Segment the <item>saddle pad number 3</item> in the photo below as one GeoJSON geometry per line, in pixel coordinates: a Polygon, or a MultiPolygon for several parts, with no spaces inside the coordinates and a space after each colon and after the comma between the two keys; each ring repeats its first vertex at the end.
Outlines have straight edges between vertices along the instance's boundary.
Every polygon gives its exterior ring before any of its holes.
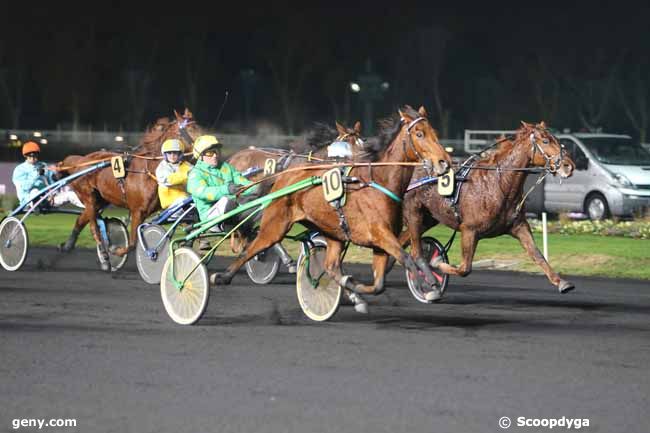
{"type": "Polygon", "coordinates": [[[276,160],[272,158],[268,158],[265,162],[264,167],[264,175],[270,175],[275,174],[276,170],[276,160]]]}
{"type": "Polygon", "coordinates": [[[111,158],[111,167],[115,178],[124,178],[126,174],[124,163],[122,156],[116,156],[111,158]]]}
{"type": "Polygon", "coordinates": [[[453,193],[454,189],[454,174],[453,170],[449,170],[448,172],[438,178],[438,191],[439,195],[444,196],[449,196],[453,193]]]}
{"type": "Polygon", "coordinates": [[[325,200],[329,202],[336,200],[342,197],[344,193],[344,188],[341,175],[339,168],[334,168],[324,173],[321,177],[323,188],[323,192],[325,200]]]}

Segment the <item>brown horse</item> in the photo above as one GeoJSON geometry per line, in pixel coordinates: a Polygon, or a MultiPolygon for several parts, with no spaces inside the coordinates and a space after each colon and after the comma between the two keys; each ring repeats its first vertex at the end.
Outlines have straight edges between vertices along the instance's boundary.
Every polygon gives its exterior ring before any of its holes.
{"type": "MultiPolygon", "coordinates": [[[[566,178],[572,175],[575,165],[554,136],[546,129],[544,122],[534,125],[522,122],[522,127],[518,129],[513,140],[502,139],[495,149],[483,152],[483,157],[469,160],[464,165],[471,167],[467,176],[467,181],[460,185],[460,195],[456,206],[452,205],[450,200],[439,195],[437,189],[429,184],[410,191],[405,195],[404,220],[407,230],[400,235],[400,242],[403,246],[411,239],[413,256],[421,256],[420,235],[440,222],[461,232],[462,261],[458,268],[435,258],[432,264],[444,273],[465,276],[470,273],[477,244],[480,239],[509,234],[517,239],[533,261],[541,267],[550,281],[562,294],[574,288],[573,284],[560,278],[552,269],[536,246],[522,206],[525,199],[524,186],[528,168],[541,167],[546,173],[566,178]]],[[[426,175],[422,170],[416,170],[413,178],[418,179],[426,175]]]]}
{"type": "MultiPolygon", "coordinates": [[[[176,119],[172,121],[167,118],[160,119],[147,130],[135,154],[125,156],[126,176],[121,180],[116,179],[110,167],[94,171],[74,181],[70,185],[85,206],[84,210],[77,219],[70,237],[61,247],[62,252],[69,251],[74,247],[77,237],[83,228],[90,222],[91,232],[99,247],[102,255],[101,266],[103,270],[110,271],[110,265],[108,261],[108,253],[103,246],[96,222],[97,217],[103,208],[110,204],[119,207],[129,209],[131,217],[131,227],[128,247],[118,248],[111,253],[122,256],[134,248],[137,238],[136,229],[147,217],[160,208],[157,190],[158,186],[154,173],[160,161],[160,148],[163,141],[169,138],[182,138],[181,126],[183,126],[193,139],[203,134],[201,128],[193,121],[191,112],[187,108],[182,116],[175,112],[176,119]]],[[[97,151],[84,156],[74,155],[68,156],[61,163],[63,175],[72,174],[86,167],[89,162],[109,159],[120,154],[115,152],[97,151]]],[[[191,147],[191,142],[185,144],[191,147]]]]}
{"type": "MultiPolygon", "coordinates": [[[[324,161],[337,162],[327,157],[327,146],[336,141],[345,141],[352,147],[352,160],[357,161],[372,153],[372,150],[366,150],[364,142],[361,137],[361,122],[356,122],[353,128],[347,128],[336,121],[336,130],[323,123],[318,123],[299,138],[289,144],[289,149],[251,147],[238,151],[229,158],[228,162],[241,172],[252,171],[248,178],[253,181],[261,181],[264,177],[264,168],[266,161],[270,158],[276,160],[276,172],[302,164],[313,163],[320,163],[324,161]]],[[[238,254],[245,248],[246,238],[239,233],[231,238],[231,249],[238,254]]],[[[259,183],[257,195],[261,196],[269,192],[276,178],[271,178],[267,181],[259,183]]]]}
{"type": "MultiPolygon", "coordinates": [[[[421,161],[441,175],[451,166],[451,159],[440,144],[436,134],[426,118],[426,112],[422,106],[418,112],[406,105],[399,113],[399,117],[393,117],[382,122],[380,135],[376,139],[383,150],[377,156],[377,162],[397,164],[371,167],[355,167],[350,174],[359,178],[362,182],[357,189],[347,191],[347,204],[342,208],[343,224],[337,212],[323,197],[323,187],[319,186],[296,192],[273,201],[264,212],[258,234],[245,251],[224,273],[211,275],[211,283],[229,283],[239,268],[251,258],[283,239],[294,223],[299,222],[322,233],[327,240],[327,253],[325,263],[328,274],[342,286],[357,293],[380,294],[384,288],[384,272],[389,253],[413,272],[420,268],[431,282],[434,278],[425,262],[420,258],[415,262],[402,248],[396,236],[402,226],[401,204],[382,191],[367,186],[374,182],[398,197],[403,196],[413,171],[413,166],[398,165],[399,163],[421,161]],[[358,283],[350,276],[343,276],[340,268],[343,245],[348,240],[358,245],[373,248],[374,252],[373,266],[375,274],[374,287],[358,283]]],[[[279,176],[273,187],[274,191],[293,184],[310,176],[321,175],[325,170],[294,170],[279,176]]],[[[433,289],[430,298],[435,299],[441,295],[433,289]]]]}

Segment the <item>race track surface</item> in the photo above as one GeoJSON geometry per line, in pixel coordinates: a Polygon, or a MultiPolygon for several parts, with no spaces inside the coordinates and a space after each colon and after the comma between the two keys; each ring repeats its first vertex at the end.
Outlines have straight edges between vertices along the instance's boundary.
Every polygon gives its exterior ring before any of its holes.
{"type": "MultiPolygon", "coordinates": [[[[508,431],[566,431],[567,427],[517,427],[517,418],[589,419],[588,432],[648,432],[650,400],[650,282],[570,277],[578,289],[562,296],[542,276],[492,271],[476,272],[466,279],[453,278],[443,301],[433,305],[420,304],[411,297],[399,267],[390,274],[387,292],[370,300],[370,314],[361,316],[345,305],[329,323],[313,323],[303,316],[295,297],[294,275],[282,273],[271,286],[254,286],[243,272],[235,277],[232,285],[213,289],[206,314],[196,327],[175,325],[164,312],[158,288],[141,282],[132,257],[125,271],[112,275],[100,272],[92,251],[84,250],[61,256],[52,249],[31,249],[26,266],[15,274],[0,270],[0,431],[39,431],[31,428],[12,429],[12,420],[28,418],[73,418],[77,428],[54,427],[41,431],[118,432],[294,432],[298,433],[335,432],[499,432],[499,418],[506,416],[513,422],[508,431]]],[[[355,265],[347,269],[363,280],[370,280],[370,267],[355,265]]],[[[223,267],[227,260],[217,260],[215,268],[223,267]]]]}

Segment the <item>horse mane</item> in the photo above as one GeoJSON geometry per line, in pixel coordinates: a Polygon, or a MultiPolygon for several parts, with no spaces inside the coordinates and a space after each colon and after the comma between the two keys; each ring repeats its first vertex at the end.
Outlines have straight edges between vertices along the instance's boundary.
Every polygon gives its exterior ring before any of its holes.
{"type": "Polygon", "coordinates": [[[311,129],[302,134],[300,138],[290,144],[289,146],[291,150],[298,154],[305,154],[311,152],[315,152],[331,144],[338,137],[338,131],[324,123],[320,122],[315,122],[311,129]]]}
{"type": "MultiPolygon", "coordinates": [[[[373,160],[377,160],[388,148],[402,128],[402,120],[399,114],[394,114],[378,121],[378,135],[367,140],[365,145],[365,149],[370,155],[368,159],[373,160]]],[[[415,109],[407,105],[401,108],[401,112],[415,119],[422,117],[415,109]]]]}
{"type": "Polygon", "coordinates": [[[495,146],[485,150],[480,153],[480,160],[489,164],[494,164],[501,159],[502,155],[511,152],[515,145],[522,140],[526,140],[532,130],[538,128],[539,126],[528,124],[522,122],[522,126],[516,130],[514,136],[507,136],[503,135],[498,138],[495,146]]]}
{"type": "Polygon", "coordinates": [[[174,121],[167,117],[161,117],[148,126],[137,148],[146,152],[159,156],[160,154],[161,140],[166,130],[173,125],[174,121]]]}

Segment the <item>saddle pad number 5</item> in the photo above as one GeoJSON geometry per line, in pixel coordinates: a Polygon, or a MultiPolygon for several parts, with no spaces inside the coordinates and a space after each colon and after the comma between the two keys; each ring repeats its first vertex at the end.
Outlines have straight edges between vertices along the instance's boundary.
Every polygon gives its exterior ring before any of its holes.
{"type": "Polygon", "coordinates": [[[324,197],[326,201],[330,202],[338,199],[342,197],[344,193],[344,188],[341,175],[339,168],[333,168],[325,173],[321,176],[323,188],[324,197]]]}
{"type": "Polygon", "coordinates": [[[439,195],[444,196],[449,196],[453,194],[454,188],[454,174],[453,170],[449,170],[448,172],[438,178],[438,191],[439,195]]]}
{"type": "Polygon", "coordinates": [[[120,179],[120,178],[124,178],[126,174],[124,163],[122,156],[116,156],[111,158],[111,168],[113,172],[114,177],[120,179]]]}
{"type": "Polygon", "coordinates": [[[264,167],[264,175],[270,175],[275,174],[276,170],[276,160],[272,158],[268,158],[265,162],[264,167]]]}

